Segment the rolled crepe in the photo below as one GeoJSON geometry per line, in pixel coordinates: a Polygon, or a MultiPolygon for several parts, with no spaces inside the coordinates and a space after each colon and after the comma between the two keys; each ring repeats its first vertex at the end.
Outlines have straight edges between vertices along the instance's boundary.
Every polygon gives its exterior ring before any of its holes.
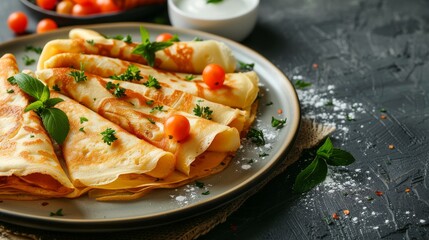
{"type": "MultiPolygon", "coordinates": [[[[222,66],[226,72],[233,72],[236,66],[236,62],[230,49],[224,44],[220,42],[212,40],[204,41],[180,42],[175,43],[171,46],[159,51],[155,52],[155,63],[154,67],[170,71],[192,73],[198,74],[202,72],[205,66],[211,63],[216,63],[222,66]]],[[[135,43],[127,43],[121,40],[107,39],[97,33],[96,37],[88,34],[82,36],[77,34],[71,36],[75,39],[59,39],[50,41],[45,45],[38,62],[37,70],[44,69],[43,65],[45,61],[54,55],[60,53],[79,53],[92,54],[112,57],[143,64],[147,64],[147,61],[141,55],[133,54],[133,50],[139,44],[135,43]]]]}
{"type": "MultiPolygon", "coordinates": [[[[70,131],[62,146],[62,150],[69,174],[74,185],[81,187],[100,188],[104,185],[115,184],[121,177],[125,177],[129,175],[143,175],[153,178],[163,178],[168,176],[174,171],[175,161],[174,155],[156,147],[134,136],[115,124],[102,117],[84,106],[69,98],[60,94],[52,92],[52,96],[64,99],[65,100],[55,106],[66,113],[70,123],[70,131]],[[111,129],[115,131],[114,136],[118,139],[108,144],[102,140],[102,134],[106,129],[111,129]],[[82,122],[81,118],[88,119],[82,122]]],[[[127,185],[121,188],[128,188],[137,187],[139,183],[134,183],[130,180],[127,185]]]]}
{"type": "Polygon", "coordinates": [[[109,77],[115,75],[119,75],[125,72],[130,65],[134,65],[140,70],[140,74],[147,79],[149,75],[154,77],[165,86],[171,88],[217,103],[229,106],[248,110],[255,101],[258,95],[259,89],[258,85],[259,79],[257,74],[253,71],[242,73],[232,73],[226,74],[224,85],[219,89],[213,90],[208,87],[204,82],[201,75],[192,75],[192,81],[186,80],[191,74],[187,74],[162,71],[148,66],[127,61],[96,55],[90,55],[71,53],[65,53],[63,54],[57,54],[44,61],[43,68],[73,67],[79,69],[82,63],[84,67],[85,71],[104,77],[109,77]]]}
{"type": "Polygon", "coordinates": [[[106,89],[107,83],[98,76],[86,73],[88,81],[80,82],[76,82],[69,74],[75,70],[68,68],[56,69],[48,69],[36,72],[36,75],[50,87],[56,86],[65,94],[96,112],[140,138],[145,140],[158,147],[175,154],[176,158],[176,169],[188,175],[190,171],[190,167],[192,163],[198,156],[207,151],[228,153],[236,151],[240,145],[240,138],[238,130],[212,121],[172,109],[155,101],[148,105],[147,102],[154,99],[146,99],[141,94],[138,98],[134,98],[135,92],[125,91],[126,96],[119,98],[113,96],[111,92],[106,89]],[[189,137],[183,141],[179,142],[169,138],[164,132],[164,123],[169,116],[179,114],[184,116],[189,120],[191,128],[189,137]]]}
{"type": "Polygon", "coordinates": [[[44,129],[40,119],[34,111],[24,112],[25,107],[29,104],[29,100],[26,94],[19,89],[16,85],[12,85],[6,80],[10,77],[18,73],[18,67],[14,56],[10,54],[6,54],[0,60],[0,107],[0,199],[27,200],[53,198],[79,195],[65,173],[56,155],[50,138],[44,129]]]}

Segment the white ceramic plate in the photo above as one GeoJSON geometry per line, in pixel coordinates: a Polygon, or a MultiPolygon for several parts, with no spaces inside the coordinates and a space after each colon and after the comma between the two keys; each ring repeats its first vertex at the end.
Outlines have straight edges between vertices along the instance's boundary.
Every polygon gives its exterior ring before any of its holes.
{"type": "MultiPolygon", "coordinates": [[[[97,202],[86,197],[75,199],[63,199],[40,201],[13,201],[5,200],[0,203],[0,220],[35,228],[69,231],[94,231],[117,230],[153,227],[170,223],[194,216],[219,207],[245,192],[264,178],[275,168],[276,164],[283,160],[297,133],[300,120],[300,113],[299,102],[293,86],[287,78],[272,64],[266,59],[252,50],[235,42],[213,35],[201,32],[174,28],[167,26],[137,23],[118,23],[83,26],[110,36],[130,34],[135,42],[140,40],[139,26],[144,25],[153,38],[164,32],[177,33],[181,40],[191,40],[197,37],[204,39],[213,39],[225,42],[233,51],[237,59],[242,62],[255,64],[254,70],[259,74],[261,85],[259,113],[253,127],[263,130],[267,143],[264,147],[259,147],[243,138],[243,145],[229,166],[222,173],[200,180],[206,185],[206,189],[200,189],[193,184],[174,189],[155,190],[147,196],[139,200],[128,202],[97,202]],[[282,119],[287,118],[287,124],[279,131],[271,127],[271,116],[282,119]],[[50,213],[62,208],[64,216],[60,217],[51,217],[50,213]],[[277,112],[278,108],[284,111],[280,116],[277,112]],[[202,195],[207,191],[211,193],[207,195],[202,195]],[[260,157],[265,152],[268,156],[260,157]]],[[[56,31],[43,34],[26,36],[0,45],[0,54],[13,53],[19,62],[20,70],[27,69],[35,69],[36,64],[25,66],[22,59],[27,56],[37,59],[38,54],[25,51],[26,46],[42,47],[50,40],[61,38],[67,38],[70,27],[56,31]]]]}

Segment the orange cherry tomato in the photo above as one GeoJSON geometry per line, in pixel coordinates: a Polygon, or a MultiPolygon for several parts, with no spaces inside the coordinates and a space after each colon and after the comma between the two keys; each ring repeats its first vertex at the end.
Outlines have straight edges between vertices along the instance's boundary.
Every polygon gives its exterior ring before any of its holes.
{"type": "Polygon", "coordinates": [[[190,125],[189,120],[185,117],[181,115],[172,115],[165,121],[164,125],[164,129],[165,133],[168,137],[177,140],[175,141],[180,141],[185,139],[189,136],[190,130],[190,125]]]}
{"type": "Polygon", "coordinates": [[[95,4],[96,4],[102,13],[104,13],[115,12],[120,11],[120,8],[115,4],[113,0],[96,0],[95,4]]]}
{"type": "Polygon", "coordinates": [[[59,3],[58,4],[56,8],[56,12],[60,14],[71,14],[74,4],[72,1],[64,0],[66,1],[62,1],[59,3]]]}
{"type": "Polygon", "coordinates": [[[53,10],[57,2],[57,0],[36,0],[36,4],[40,7],[47,10],[53,10]]]}
{"type": "Polygon", "coordinates": [[[57,23],[53,20],[48,18],[45,18],[38,22],[36,29],[37,34],[38,33],[41,33],[57,29],[58,27],[57,23]]]}
{"type": "Polygon", "coordinates": [[[224,70],[220,65],[216,64],[208,64],[204,69],[202,75],[203,81],[212,89],[217,89],[222,87],[225,79],[225,72],[224,70]]]}
{"type": "Polygon", "coordinates": [[[174,36],[172,34],[168,33],[163,33],[159,35],[158,35],[155,40],[157,41],[155,42],[165,42],[171,40],[174,36]]]}
{"type": "Polygon", "coordinates": [[[94,0],[73,0],[76,4],[85,5],[92,5],[94,2],[94,0]]]}
{"type": "Polygon", "coordinates": [[[13,32],[17,34],[21,34],[25,32],[28,24],[28,19],[26,15],[22,12],[14,12],[10,14],[7,20],[8,26],[13,32]]]}
{"type": "Polygon", "coordinates": [[[77,16],[84,16],[98,13],[100,12],[99,8],[95,5],[88,4],[90,5],[75,4],[72,9],[72,15],[77,16]]]}

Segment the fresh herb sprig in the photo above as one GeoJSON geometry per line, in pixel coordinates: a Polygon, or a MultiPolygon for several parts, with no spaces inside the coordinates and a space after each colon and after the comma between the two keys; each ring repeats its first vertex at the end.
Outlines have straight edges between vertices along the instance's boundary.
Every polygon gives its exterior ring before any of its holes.
{"type": "Polygon", "coordinates": [[[156,106],[151,109],[150,113],[153,113],[157,111],[162,112],[166,112],[168,111],[164,110],[164,106],[160,105],[158,106],[156,106]]]}
{"type": "Polygon", "coordinates": [[[31,65],[37,61],[35,59],[30,57],[27,55],[26,55],[21,59],[23,60],[25,65],[27,66],[31,65]]]}
{"type": "Polygon", "coordinates": [[[107,82],[106,87],[107,90],[112,90],[113,88],[113,95],[118,98],[126,96],[126,92],[125,94],[126,89],[121,87],[119,83],[115,84],[111,82],[107,82]]]}
{"type": "Polygon", "coordinates": [[[147,61],[148,65],[153,67],[155,63],[155,54],[156,52],[164,49],[172,45],[174,43],[170,41],[164,42],[151,42],[150,39],[150,35],[148,31],[142,26],[140,28],[140,33],[142,41],[142,43],[138,45],[133,49],[132,53],[134,54],[141,55],[147,61]]]}
{"type": "Polygon", "coordinates": [[[50,216],[64,216],[63,211],[63,209],[61,208],[59,209],[55,212],[50,212],[50,216]]]}
{"type": "Polygon", "coordinates": [[[115,36],[103,36],[107,39],[113,39],[122,41],[126,43],[132,43],[132,37],[129,35],[124,36],[122,35],[117,35],[115,36]]]}
{"type": "Polygon", "coordinates": [[[74,78],[75,82],[83,82],[87,81],[87,76],[86,76],[84,71],[84,67],[82,63],[80,63],[80,70],[71,71],[68,75],[74,78]]]}
{"type": "Polygon", "coordinates": [[[239,70],[242,71],[253,71],[255,64],[253,63],[247,63],[239,61],[238,60],[239,66],[239,70]]]}
{"type": "Polygon", "coordinates": [[[197,103],[194,109],[193,108],[194,115],[210,120],[212,119],[211,114],[212,116],[213,112],[208,106],[203,107],[198,104],[197,103]]]}
{"type": "Polygon", "coordinates": [[[140,81],[143,77],[141,76],[139,68],[134,65],[129,65],[125,72],[119,75],[114,75],[110,77],[111,79],[125,81],[134,81],[132,80],[140,81]]]}
{"type": "Polygon", "coordinates": [[[283,128],[286,123],[286,119],[278,119],[274,117],[272,117],[271,122],[271,126],[277,129],[283,128]]]}
{"type": "Polygon", "coordinates": [[[157,79],[154,77],[150,75],[148,77],[148,81],[146,81],[146,82],[142,84],[147,87],[152,87],[156,89],[160,89],[161,87],[161,86],[157,79]]]}
{"type": "Polygon", "coordinates": [[[60,98],[50,98],[50,92],[49,88],[40,81],[27,74],[23,73],[19,73],[12,77],[8,79],[9,82],[17,84],[19,88],[29,95],[35,99],[35,100],[25,108],[25,112],[33,110],[41,117],[43,125],[47,131],[54,140],[60,144],[63,143],[69,131],[70,127],[68,119],[66,114],[62,110],[53,107],[64,100],[60,98]]]}
{"type": "Polygon", "coordinates": [[[295,88],[298,89],[302,90],[312,85],[312,83],[303,81],[304,80],[297,80],[294,85],[295,85],[295,88]]]}
{"type": "Polygon", "coordinates": [[[41,53],[43,49],[42,47],[36,47],[29,45],[25,47],[25,51],[27,52],[32,51],[38,54],[42,54],[41,53]]]}
{"type": "Polygon", "coordinates": [[[117,139],[116,135],[115,137],[116,131],[110,128],[107,128],[105,131],[101,132],[103,142],[110,146],[113,142],[117,140],[117,139]]]}
{"type": "Polygon", "coordinates": [[[329,137],[325,141],[323,145],[317,150],[316,155],[312,163],[299,173],[295,180],[294,186],[293,188],[295,192],[307,192],[318,184],[325,180],[327,173],[328,165],[335,166],[345,166],[350,164],[355,161],[354,157],[348,152],[334,147],[329,137]]]}
{"type": "Polygon", "coordinates": [[[265,145],[265,140],[264,135],[262,131],[254,128],[250,128],[246,136],[246,138],[251,140],[254,143],[260,146],[265,145]]]}

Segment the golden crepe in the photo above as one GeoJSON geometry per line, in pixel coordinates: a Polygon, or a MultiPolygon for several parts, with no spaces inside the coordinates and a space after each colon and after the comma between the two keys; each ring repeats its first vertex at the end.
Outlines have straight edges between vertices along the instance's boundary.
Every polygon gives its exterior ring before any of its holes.
{"type": "MultiPolygon", "coordinates": [[[[65,100],[55,106],[66,113],[70,123],[70,131],[61,147],[68,171],[73,184],[78,187],[102,188],[103,185],[116,184],[120,177],[125,177],[129,175],[144,175],[153,178],[163,178],[168,176],[174,171],[175,159],[174,155],[168,152],[162,150],[142,140],[127,132],[115,124],[105,119],[96,113],[73,100],[66,97],[53,91],[51,96],[63,98],[65,100]],[[117,139],[109,143],[103,140],[102,132],[106,131],[107,128],[115,131],[113,136],[117,139]],[[81,121],[84,117],[85,121],[81,121]]],[[[129,181],[127,186],[121,188],[136,187],[138,186],[129,181]]]]}
{"type": "Polygon", "coordinates": [[[64,67],[73,67],[79,70],[81,63],[86,71],[104,77],[109,77],[115,75],[119,75],[125,72],[131,64],[140,70],[140,74],[147,79],[148,76],[153,76],[165,86],[178,90],[209,100],[209,101],[219,103],[227,106],[240,108],[248,111],[258,95],[259,90],[258,85],[259,80],[257,74],[253,71],[242,73],[230,73],[226,74],[224,85],[219,89],[213,90],[208,87],[204,82],[201,75],[192,75],[192,80],[185,80],[191,76],[188,74],[163,71],[144,65],[122,60],[96,55],[91,55],[72,53],[57,54],[44,61],[43,65],[40,69],[64,67]]]}
{"type": "MultiPolygon", "coordinates": [[[[173,45],[155,53],[155,63],[154,67],[170,71],[201,74],[205,66],[211,63],[215,63],[221,65],[226,72],[234,72],[236,65],[236,61],[230,49],[222,42],[211,40],[203,41],[174,42],[173,45]]],[[[146,59],[139,55],[131,53],[138,44],[136,43],[127,43],[123,41],[114,39],[107,39],[102,35],[94,31],[85,29],[73,29],[69,35],[71,39],[59,39],[48,42],[45,46],[39,60],[37,70],[44,69],[43,63],[48,59],[54,55],[67,52],[72,53],[79,53],[100,55],[112,57],[143,64],[147,63],[146,59]]]]}
{"type": "MultiPolygon", "coordinates": [[[[176,169],[186,174],[190,174],[190,167],[192,163],[198,156],[207,151],[225,153],[235,152],[240,145],[240,138],[238,130],[218,123],[183,112],[177,111],[145,97],[131,90],[125,90],[125,96],[119,98],[114,96],[106,87],[109,82],[104,81],[101,77],[86,73],[87,80],[82,82],[76,82],[70,74],[76,70],[68,68],[55,68],[36,71],[36,75],[51,88],[55,86],[63,93],[84,105],[125,129],[129,132],[141,138],[158,147],[175,154],[176,158],[176,169]],[[178,142],[174,139],[170,139],[164,132],[164,123],[167,118],[176,114],[184,115],[189,121],[191,127],[190,136],[183,141],[178,142]],[[149,106],[148,104],[150,100],[154,101],[149,106]]],[[[118,83],[118,89],[122,83],[118,83]]]]}
{"type": "Polygon", "coordinates": [[[29,200],[62,197],[69,195],[74,195],[74,187],[69,180],[60,163],[55,153],[54,148],[50,139],[43,127],[40,119],[34,111],[24,112],[25,107],[29,104],[29,99],[27,95],[20,90],[18,86],[11,85],[6,79],[18,73],[18,67],[14,56],[6,53],[0,60],[0,144],[0,199],[25,200],[29,200]]]}

